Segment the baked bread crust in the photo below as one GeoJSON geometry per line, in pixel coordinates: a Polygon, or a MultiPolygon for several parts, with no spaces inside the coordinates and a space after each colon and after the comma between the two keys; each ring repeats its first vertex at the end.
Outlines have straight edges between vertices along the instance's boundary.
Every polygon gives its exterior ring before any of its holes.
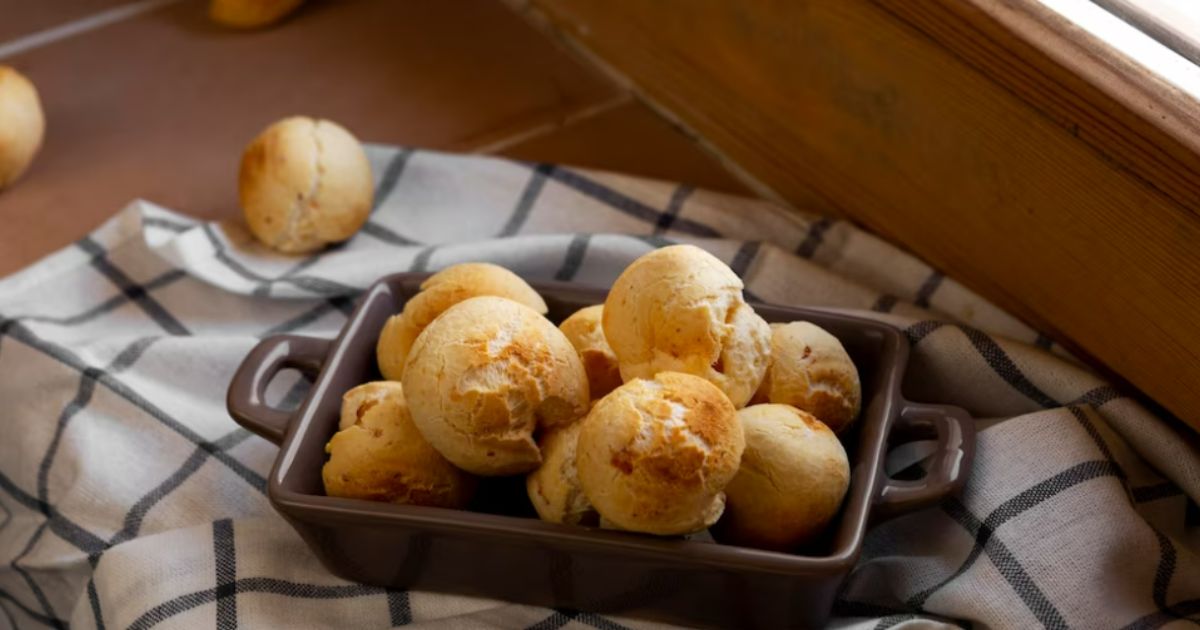
{"type": "Polygon", "coordinates": [[[623,383],[616,355],[605,338],[602,325],[603,305],[594,305],[579,310],[563,321],[559,327],[578,352],[588,375],[590,392],[594,400],[601,398],[623,383]]]}
{"type": "Polygon", "coordinates": [[[325,447],[330,456],[321,473],[328,496],[354,498],[395,503],[455,508],[464,508],[474,494],[476,479],[451,465],[421,435],[414,424],[400,383],[383,381],[363,384],[344,394],[339,430],[325,447]]]}
{"type": "Polygon", "coordinates": [[[275,250],[288,254],[309,253],[353,236],[366,221],[373,203],[374,188],[369,162],[361,145],[347,130],[333,122],[297,116],[278,121],[259,134],[244,150],[239,173],[239,198],[249,230],[258,240],[275,250]]]}
{"type": "Polygon", "coordinates": [[[737,413],[745,430],[746,446],[738,473],[725,489],[727,500],[726,511],[715,531],[720,541],[765,549],[791,552],[821,532],[838,512],[849,485],[850,471],[846,452],[833,431],[811,414],[787,405],[763,404],[746,407],[737,413]]]}
{"type": "Polygon", "coordinates": [[[586,496],[605,521],[621,529],[663,535],[684,534],[704,529],[719,518],[725,502],[723,489],[736,473],[744,446],[743,432],[735,410],[727,397],[715,386],[702,378],[682,373],[661,372],[652,379],[632,379],[596,403],[583,422],[578,440],[577,461],[579,478],[586,496]]]}
{"type": "Polygon", "coordinates": [[[529,498],[541,519],[550,522],[574,525],[598,525],[599,517],[587,498],[580,483],[576,463],[578,439],[582,423],[577,421],[549,433],[539,442],[544,462],[526,478],[526,487],[529,498]]]}
{"type": "Polygon", "coordinates": [[[534,432],[568,424],[585,415],[589,401],[587,377],[579,358],[569,341],[551,322],[531,308],[507,298],[482,295],[459,302],[438,316],[417,338],[407,358],[402,380],[416,426],[430,443],[450,461],[464,470],[481,475],[509,475],[529,472],[542,463],[534,432]]]}
{"type": "Polygon", "coordinates": [[[14,182],[25,172],[40,148],[45,130],[44,116],[37,91],[33,83],[18,71],[8,66],[0,65],[0,191],[14,182]]]}
{"type": "Polygon", "coordinates": [[[209,9],[210,18],[216,22],[225,26],[244,29],[259,28],[275,23],[290,14],[302,4],[304,0],[212,0],[209,9]]]}
{"type": "Polygon", "coordinates": [[[772,324],[772,349],[771,362],[761,385],[752,402],[757,403],[767,402],[790,405],[814,415],[836,433],[842,432],[857,420],[861,405],[861,385],[857,368],[838,339],[823,329],[809,322],[792,322],[787,324],[772,324]]]}
{"type": "Polygon", "coordinates": [[[548,310],[543,299],[524,280],[504,267],[488,263],[464,263],[451,266],[427,278],[421,285],[421,291],[406,302],[402,312],[389,318],[382,329],[376,347],[377,360],[380,371],[385,379],[399,381],[402,377],[405,360],[418,335],[439,315],[451,306],[471,297],[489,295],[508,298],[523,304],[544,315],[548,310]]]}
{"type": "Polygon", "coordinates": [[[690,245],[676,245],[655,250],[634,261],[616,280],[604,304],[603,331],[618,359],[622,379],[649,378],[662,371],[682,372],[702,377],[718,386],[737,408],[744,407],[758,387],[770,361],[770,328],[742,298],[742,281],[723,262],[700,248],[690,245]]]}

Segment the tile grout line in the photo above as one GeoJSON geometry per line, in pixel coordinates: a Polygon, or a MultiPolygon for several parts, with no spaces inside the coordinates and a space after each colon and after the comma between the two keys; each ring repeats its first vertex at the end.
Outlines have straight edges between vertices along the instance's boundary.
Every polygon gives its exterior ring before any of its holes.
{"type": "Polygon", "coordinates": [[[176,3],[181,0],[141,0],[102,11],[64,24],[22,36],[8,42],[0,43],[0,60],[69,38],[83,33],[101,28],[157,9],[167,5],[176,3]]]}
{"type": "Polygon", "coordinates": [[[539,124],[527,129],[481,145],[464,147],[465,151],[472,153],[487,154],[497,153],[512,146],[546,135],[563,128],[587,120],[635,101],[634,95],[629,92],[623,91],[614,98],[585,107],[568,114],[560,120],[539,124]]]}

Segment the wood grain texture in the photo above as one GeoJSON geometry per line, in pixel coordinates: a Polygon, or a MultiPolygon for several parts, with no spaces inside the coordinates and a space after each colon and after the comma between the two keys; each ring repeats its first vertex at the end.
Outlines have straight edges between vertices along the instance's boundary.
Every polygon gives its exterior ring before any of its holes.
{"type": "Polygon", "coordinates": [[[747,188],[686,136],[643,104],[633,101],[579,121],[570,122],[550,133],[525,140],[502,149],[498,153],[506,157],[535,162],[552,162],[564,165],[626,173],[688,184],[698,188],[746,196],[753,196],[747,188]]]}
{"type": "Polygon", "coordinates": [[[1200,131],[1198,105],[1031,0],[763,0],[742,3],[714,0],[603,1],[599,0],[530,0],[561,31],[630,79],[645,96],[668,110],[793,204],[845,215],[898,242],[1006,308],[1094,356],[1195,427],[1200,424],[1200,328],[1194,324],[1200,304],[1200,131]]]}

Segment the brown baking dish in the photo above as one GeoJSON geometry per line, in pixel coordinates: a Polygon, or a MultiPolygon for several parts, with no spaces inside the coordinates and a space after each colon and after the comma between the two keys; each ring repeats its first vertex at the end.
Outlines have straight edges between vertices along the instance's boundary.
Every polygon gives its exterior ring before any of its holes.
{"type": "MultiPolygon", "coordinates": [[[[697,626],[724,627],[818,627],[826,622],[841,583],[859,556],[864,535],[872,521],[931,505],[961,489],[970,468],[974,441],[973,422],[961,408],[906,402],[899,390],[909,351],[905,335],[889,325],[828,311],[757,304],[754,309],[770,322],[809,320],[839,337],[861,372],[864,409],[856,428],[842,437],[852,465],[852,480],[842,511],[823,540],[793,555],[717,544],[706,539],[664,538],[547,523],[537,520],[519,478],[486,479],[470,512],[325,497],[320,470],[326,458],[324,447],[337,428],[342,393],[356,385],[379,378],[374,352],[377,334],[387,317],[399,311],[428,274],[396,274],[376,282],[334,341],[286,334],[265,339],[246,357],[229,387],[227,409],[241,425],[281,446],[269,480],[269,498],[331,572],[347,579],[374,585],[461,593],[565,609],[636,616],[697,626]],[[883,467],[889,444],[916,437],[936,439],[937,449],[922,479],[903,481],[886,477],[883,467]],[[284,412],[264,404],[265,387],[280,369],[297,368],[315,380],[306,400],[295,412],[284,412]]],[[[553,282],[532,282],[549,306],[549,317],[557,323],[580,307],[603,302],[606,290],[553,282]]]]}

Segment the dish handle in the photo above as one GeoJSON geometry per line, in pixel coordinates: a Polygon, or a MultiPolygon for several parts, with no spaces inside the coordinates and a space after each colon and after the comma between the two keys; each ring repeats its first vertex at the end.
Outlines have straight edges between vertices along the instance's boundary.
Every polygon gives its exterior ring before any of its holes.
{"type": "Polygon", "coordinates": [[[278,445],[282,443],[293,412],[278,409],[267,404],[265,398],[266,388],[281,369],[294,368],[314,379],[321,368],[332,344],[332,340],[296,335],[275,335],[264,339],[248,354],[236,371],[227,394],[227,409],[236,422],[252,432],[278,445]]]}
{"type": "Polygon", "coordinates": [[[973,419],[965,410],[953,406],[906,402],[892,431],[892,438],[905,438],[900,442],[922,437],[936,439],[936,447],[924,477],[916,480],[901,480],[885,478],[872,511],[872,520],[880,521],[937,504],[950,495],[960,492],[968,477],[974,457],[975,431],[973,419]]]}

